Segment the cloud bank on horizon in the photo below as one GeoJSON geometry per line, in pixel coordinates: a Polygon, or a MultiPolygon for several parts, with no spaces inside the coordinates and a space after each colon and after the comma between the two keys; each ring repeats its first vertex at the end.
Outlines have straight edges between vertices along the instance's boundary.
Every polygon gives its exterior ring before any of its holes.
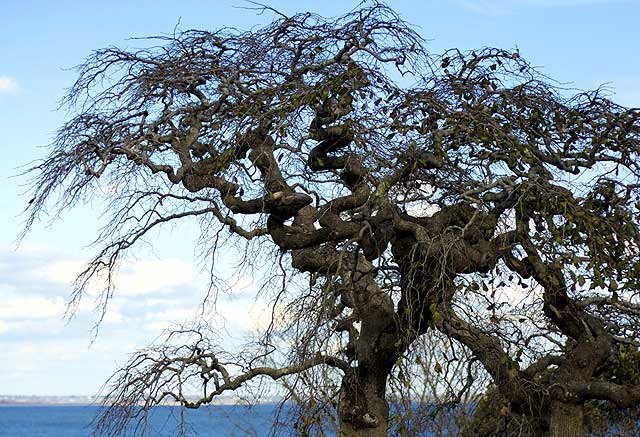
{"type": "Polygon", "coordinates": [[[230,342],[240,341],[270,316],[266,303],[256,302],[252,280],[233,276],[227,293],[219,293],[215,302],[205,313],[201,308],[206,293],[208,277],[181,259],[138,259],[127,263],[116,278],[117,290],[109,305],[94,342],[93,330],[99,317],[95,307],[102,288],[100,283],[92,284],[73,318],[65,321],[64,316],[73,278],[81,271],[85,261],[74,256],[42,247],[26,246],[17,251],[8,246],[0,246],[0,347],[3,352],[0,362],[4,370],[0,375],[0,394],[19,395],[92,395],[97,393],[102,383],[137,349],[146,347],[171,327],[188,326],[196,320],[233,333],[236,338],[226,337],[230,342]]]}

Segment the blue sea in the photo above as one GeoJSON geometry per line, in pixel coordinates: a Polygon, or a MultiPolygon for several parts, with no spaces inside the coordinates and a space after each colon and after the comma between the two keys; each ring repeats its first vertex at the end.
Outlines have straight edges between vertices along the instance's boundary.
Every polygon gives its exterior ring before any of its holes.
{"type": "MultiPolygon", "coordinates": [[[[180,418],[180,411],[184,411],[186,421],[191,427],[191,435],[218,437],[251,436],[268,436],[277,412],[276,404],[261,404],[252,407],[236,406],[211,406],[194,410],[182,410],[177,407],[158,407],[150,418],[147,435],[157,437],[176,437],[180,418]]],[[[82,437],[91,436],[93,431],[92,422],[99,408],[95,406],[24,406],[2,405],[0,409],[0,436],[23,437],[82,437]]]]}

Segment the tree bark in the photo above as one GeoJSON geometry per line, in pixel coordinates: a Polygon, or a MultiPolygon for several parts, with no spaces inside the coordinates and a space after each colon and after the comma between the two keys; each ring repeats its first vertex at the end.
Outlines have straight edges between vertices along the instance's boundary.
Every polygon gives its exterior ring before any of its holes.
{"type": "Polygon", "coordinates": [[[358,370],[353,375],[344,377],[341,385],[338,411],[339,417],[340,436],[359,437],[388,437],[389,407],[385,397],[385,392],[387,373],[378,369],[366,371],[358,370]]]}
{"type": "Polygon", "coordinates": [[[551,408],[550,433],[551,437],[585,437],[584,420],[584,409],[582,404],[570,403],[566,403],[558,401],[552,401],[551,408]]]}

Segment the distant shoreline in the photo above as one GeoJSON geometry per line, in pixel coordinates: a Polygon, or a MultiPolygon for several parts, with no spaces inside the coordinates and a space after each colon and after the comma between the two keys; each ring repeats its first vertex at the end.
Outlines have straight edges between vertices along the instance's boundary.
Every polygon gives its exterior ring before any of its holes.
{"type": "Polygon", "coordinates": [[[99,406],[104,399],[105,398],[92,396],[22,396],[4,395],[0,395],[0,406],[57,406],[71,405],[99,406]]]}
{"type": "MultiPolygon", "coordinates": [[[[101,407],[106,398],[101,397],[83,396],[22,396],[0,395],[0,407],[7,406],[85,406],[101,407]]],[[[231,406],[236,405],[248,405],[240,399],[231,397],[227,397],[217,399],[208,406],[227,405],[231,406]]],[[[269,399],[256,404],[269,404],[278,403],[279,399],[269,399]]],[[[159,406],[174,406],[179,405],[174,403],[166,403],[159,406]]]]}
{"type": "Polygon", "coordinates": [[[16,403],[10,403],[0,402],[0,408],[7,407],[67,407],[65,406],[74,407],[101,407],[97,404],[77,403],[32,403],[28,402],[16,403]]]}

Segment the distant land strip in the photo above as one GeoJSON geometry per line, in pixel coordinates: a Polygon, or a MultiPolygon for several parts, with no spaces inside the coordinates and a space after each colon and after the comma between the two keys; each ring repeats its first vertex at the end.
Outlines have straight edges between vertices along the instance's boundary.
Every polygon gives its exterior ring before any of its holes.
{"type": "MultiPolygon", "coordinates": [[[[98,406],[107,403],[104,396],[86,396],[80,395],[58,396],[46,396],[34,395],[30,396],[18,395],[0,395],[0,406],[15,405],[71,405],[94,405],[98,406]]],[[[243,400],[237,397],[221,397],[213,401],[210,405],[226,405],[247,404],[246,400],[243,400]]],[[[279,399],[273,399],[265,400],[258,403],[272,403],[279,402],[279,399]]],[[[176,405],[176,403],[167,402],[162,405],[176,405]]]]}

